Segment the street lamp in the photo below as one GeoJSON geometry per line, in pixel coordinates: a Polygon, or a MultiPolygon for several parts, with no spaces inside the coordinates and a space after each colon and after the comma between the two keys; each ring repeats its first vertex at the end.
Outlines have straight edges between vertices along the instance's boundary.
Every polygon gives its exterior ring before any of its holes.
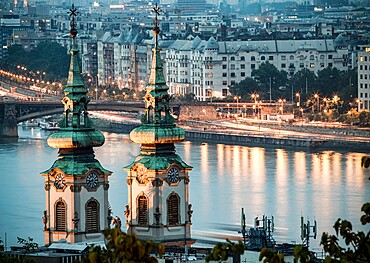
{"type": "Polygon", "coordinates": [[[320,107],[319,96],[316,92],[314,95],[314,97],[317,102],[318,113],[319,111],[320,113],[320,107]]]}
{"type": "Polygon", "coordinates": [[[283,99],[279,99],[278,102],[281,103],[281,107],[279,108],[281,112],[281,115],[283,115],[284,107],[284,102],[287,100],[283,99]]]}
{"type": "Polygon", "coordinates": [[[356,99],[357,106],[357,110],[359,113],[360,109],[360,105],[361,101],[360,99],[356,99]]]}
{"type": "Polygon", "coordinates": [[[338,103],[340,99],[340,97],[336,95],[333,97],[333,102],[336,104],[337,108],[338,111],[338,103]]]}
{"type": "Polygon", "coordinates": [[[239,99],[241,99],[241,97],[239,96],[234,96],[234,100],[238,101],[237,102],[237,116],[239,112],[239,99]]]}
{"type": "Polygon", "coordinates": [[[297,101],[298,99],[297,103],[297,107],[300,107],[300,93],[297,92],[296,95],[297,101]]]}
{"type": "Polygon", "coordinates": [[[254,111],[254,115],[256,115],[257,103],[257,99],[259,98],[259,94],[255,93],[253,93],[252,95],[251,93],[251,98],[254,99],[254,103],[253,107],[254,111]]]}

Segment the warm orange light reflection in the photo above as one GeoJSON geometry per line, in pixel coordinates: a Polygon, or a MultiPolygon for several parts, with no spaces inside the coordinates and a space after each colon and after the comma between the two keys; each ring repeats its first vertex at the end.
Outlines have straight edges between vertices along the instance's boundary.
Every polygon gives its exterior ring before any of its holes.
{"type": "Polygon", "coordinates": [[[287,217],[289,212],[290,207],[286,205],[290,198],[290,201],[295,200],[295,196],[289,196],[288,173],[288,158],[286,150],[282,149],[277,149],[276,152],[276,173],[275,177],[276,187],[276,193],[275,197],[278,205],[279,205],[279,213],[287,217]]]}
{"type": "Polygon", "coordinates": [[[225,146],[221,144],[217,144],[217,166],[219,171],[223,171],[224,170],[225,160],[225,153],[224,148],[225,146]]]}
{"type": "Polygon", "coordinates": [[[209,145],[206,143],[202,143],[202,144],[200,147],[200,156],[201,164],[200,162],[201,168],[201,178],[203,183],[208,183],[210,179],[203,175],[209,175],[209,165],[208,167],[209,162],[208,158],[209,149],[209,145]]]}
{"type": "Polygon", "coordinates": [[[348,153],[346,157],[346,174],[347,176],[345,178],[346,182],[345,186],[346,185],[349,187],[363,187],[365,182],[363,179],[365,178],[369,178],[369,169],[364,168],[359,165],[361,163],[361,159],[363,155],[358,153],[348,153]],[[367,174],[363,174],[366,173],[367,171],[367,174]]]}
{"type": "Polygon", "coordinates": [[[189,164],[191,161],[191,148],[194,147],[190,141],[187,141],[183,142],[184,155],[183,156],[185,162],[189,164]]]}

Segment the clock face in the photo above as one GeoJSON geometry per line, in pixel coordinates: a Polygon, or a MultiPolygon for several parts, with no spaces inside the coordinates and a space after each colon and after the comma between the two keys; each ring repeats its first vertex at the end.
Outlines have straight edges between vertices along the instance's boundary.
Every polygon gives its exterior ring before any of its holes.
{"type": "Polygon", "coordinates": [[[146,173],[146,168],[144,167],[138,167],[136,171],[137,177],[136,177],[138,182],[142,184],[145,183],[147,178],[146,173]]]}
{"type": "Polygon", "coordinates": [[[94,189],[98,187],[98,175],[95,173],[90,173],[86,178],[86,185],[90,188],[94,189]]]}
{"type": "Polygon", "coordinates": [[[65,181],[64,177],[62,173],[58,173],[57,175],[56,173],[54,185],[57,189],[63,189],[65,185],[65,181]]]}
{"type": "Polygon", "coordinates": [[[168,179],[170,183],[174,183],[178,182],[179,178],[179,170],[175,168],[171,168],[168,172],[168,179]]]}

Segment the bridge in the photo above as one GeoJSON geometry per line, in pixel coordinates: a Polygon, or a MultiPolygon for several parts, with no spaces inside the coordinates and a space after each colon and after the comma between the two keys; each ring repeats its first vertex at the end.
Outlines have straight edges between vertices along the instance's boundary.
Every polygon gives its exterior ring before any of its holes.
{"type": "MultiPolygon", "coordinates": [[[[49,115],[60,114],[63,112],[63,104],[59,101],[37,101],[19,100],[9,97],[0,97],[0,137],[18,137],[17,124],[24,121],[49,115]]],[[[241,102],[237,103],[233,102],[190,102],[173,101],[171,104],[173,113],[183,119],[193,118],[197,119],[210,120],[215,119],[220,117],[220,111],[229,116],[230,112],[233,115],[246,116],[256,114],[256,104],[252,102],[241,102]]],[[[89,103],[88,110],[91,111],[133,111],[138,112],[144,110],[144,104],[141,100],[139,101],[93,101],[89,103]]],[[[282,104],[278,103],[261,102],[257,105],[265,112],[275,111],[282,104]]],[[[286,108],[291,108],[292,104],[286,102],[286,108]]],[[[260,109],[260,114],[263,112],[260,109]]]]}
{"type": "MultiPolygon", "coordinates": [[[[42,117],[47,115],[60,114],[63,112],[63,106],[61,102],[53,101],[35,101],[17,100],[9,98],[5,99],[0,97],[0,137],[18,137],[17,128],[17,123],[25,121],[34,118],[42,117]]],[[[110,101],[108,102],[93,102],[89,103],[88,110],[91,111],[144,111],[144,104],[142,101],[126,102],[120,102],[110,101]]]]}
{"type": "MultiPolygon", "coordinates": [[[[19,100],[8,97],[0,97],[0,137],[18,137],[17,124],[24,121],[49,115],[59,114],[63,113],[63,104],[59,101],[37,101],[19,100]]],[[[144,110],[144,102],[140,100],[138,101],[93,101],[89,103],[88,108],[89,111],[129,111],[139,112],[144,110]]],[[[182,114],[185,116],[189,108],[195,108],[198,112],[206,109],[207,113],[207,117],[216,116],[216,105],[209,105],[209,103],[187,103],[175,101],[171,103],[172,111],[175,115],[179,116],[181,111],[181,107],[187,111],[183,110],[182,114]]]]}

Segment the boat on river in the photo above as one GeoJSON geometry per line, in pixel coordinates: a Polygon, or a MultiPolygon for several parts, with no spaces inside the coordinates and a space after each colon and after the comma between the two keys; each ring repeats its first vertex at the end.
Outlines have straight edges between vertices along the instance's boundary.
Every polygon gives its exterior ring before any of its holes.
{"type": "Polygon", "coordinates": [[[46,118],[42,119],[39,125],[40,128],[44,130],[59,130],[60,127],[59,126],[57,121],[46,118]]]}
{"type": "Polygon", "coordinates": [[[26,121],[23,123],[24,126],[29,127],[39,127],[39,123],[37,119],[30,119],[26,121]]]}

